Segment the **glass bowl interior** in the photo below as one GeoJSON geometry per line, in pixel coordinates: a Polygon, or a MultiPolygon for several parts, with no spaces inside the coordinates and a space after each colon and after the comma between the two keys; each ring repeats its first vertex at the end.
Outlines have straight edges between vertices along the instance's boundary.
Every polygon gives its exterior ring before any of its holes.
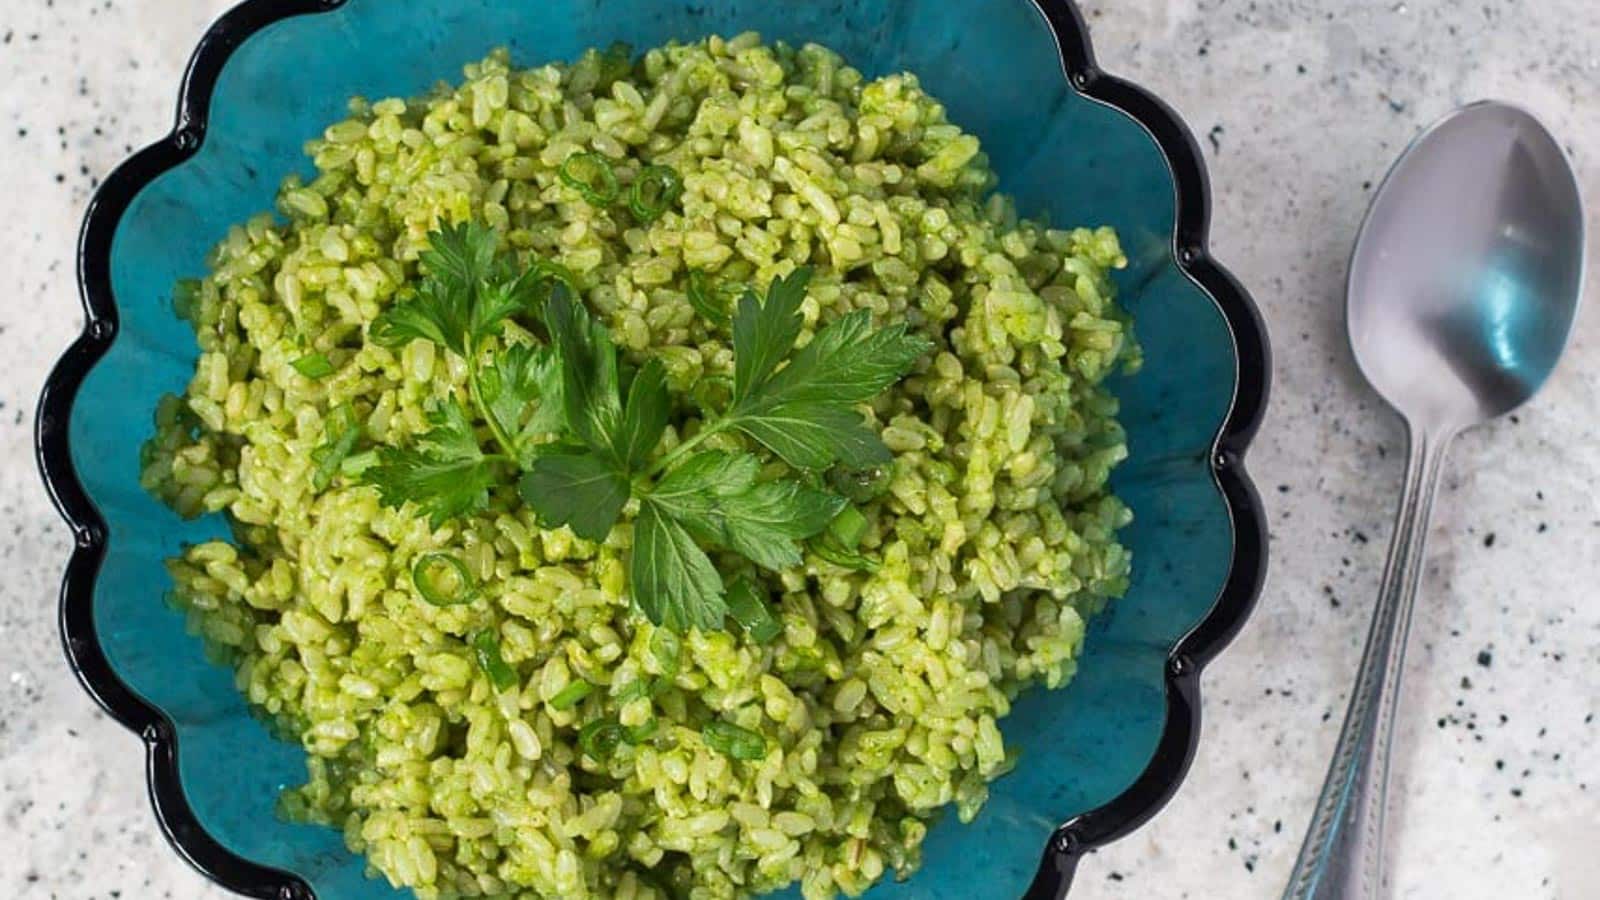
{"type": "Polygon", "coordinates": [[[273,740],[248,713],[226,670],[207,664],[198,641],[161,599],[169,581],[161,563],[183,543],[225,534],[219,519],[183,523],[138,488],[138,454],[160,395],[184,388],[196,357],[192,334],[171,312],[173,284],[204,271],[204,256],[230,225],[271,206],[281,176],[310,169],[301,143],[343,115],[346,97],[414,96],[499,44],[509,46],[518,65],[572,57],[584,48],[621,39],[640,47],[754,29],[770,39],[827,43],[871,76],[910,69],[948,106],[950,118],[978,135],[1022,212],[1061,224],[1109,224],[1119,229],[1131,260],[1119,283],[1147,356],[1144,371],[1117,384],[1131,453],[1114,483],[1137,517],[1124,536],[1135,557],[1135,575],[1130,592],[1093,623],[1078,675],[1065,690],[1029,692],[1002,727],[1022,756],[1018,769],[994,785],[991,802],[970,827],[945,816],[931,831],[922,871],[905,884],[883,883],[871,897],[984,899],[1020,897],[1035,874],[1046,839],[1061,822],[1116,797],[1142,773],[1156,750],[1166,712],[1164,667],[1174,643],[1206,616],[1228,576],[1235,541],[1229,508],[1211,472],[1211,449],[1234,396],[1238,364],[1233,334],[1213,299],[1185,275],[1174,258],[1175,178],[1155,139],[1129,115],[1080,95],[1067,81],[1051,29],[1031,0],[728,0],[505,3],[501,0],[352,0],[336,9],[278,21],[237,47],[219,76],[203,145],[192,159],[156,179],[138,194],[114,231],[110,278],[120,317],[119,337],[82,385],[69,425],[73,464],[109,527],[106,556],[91,600],[99,638],[114,673],[172,721],[182,786],[201,827],[239,857],[300,875],[323,900],[371,900],[402,895],[371,879],[333,831],[282,823],[273,813],[279,788],[304,780],[299,747],[273,740]]]}

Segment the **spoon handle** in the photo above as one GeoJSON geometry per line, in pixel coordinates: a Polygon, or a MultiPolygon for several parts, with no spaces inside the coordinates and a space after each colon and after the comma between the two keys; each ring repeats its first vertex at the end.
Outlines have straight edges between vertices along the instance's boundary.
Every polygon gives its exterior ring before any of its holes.
{"type": "Polygon", "coordinates": [[[1453,434],[1432,435],[1412,427],[1408,436],[1408,461],[1404,488],[1374,617],[1353,692],[1329,771],[1284,896],[1285,900],[1376,900],[1383,895],[1383,834],[1390,751],[1405,651],[1424,553],[1428,523],[1446,449],[1453,434]]]}

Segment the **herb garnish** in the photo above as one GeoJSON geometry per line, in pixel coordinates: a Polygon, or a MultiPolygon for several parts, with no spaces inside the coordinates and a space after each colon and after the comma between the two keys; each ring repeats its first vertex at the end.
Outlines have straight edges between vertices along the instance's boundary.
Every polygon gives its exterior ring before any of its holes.
{"type": "Polygon", "coordinates": [[[584,754],[597,762],[604,762],[613,755],[626,738],[626,730],[613,718],[604,718],[591,721],[584,725],[579,732],[579,747],[584,754]]]}
{"type": "Polygon", "coordinates": [[[682,195],[684,188],[681,178],[675,170],[668,166],[652,165],[642,169],[636,177],[630,189],[628,203],[629,209],[641,224],[650,224],[660,218],[682,195]]]}
{"type": "Polygon", "coordinates": [[[711,283],[710,278],[702,269],[691,269],[688,274],[686,297],[691,306],[703,317],[714,324],[720,325],[727,322],[730,317],[711,283]]]}
{"type": "MultiPolygon", "coordinates": [[[[547,262],[519,270],[497,251],[498,237],[485,227],[470,225],[435,232],[422,260],[428,272],[413,297],[389,309],[372,327],[373,340],[395,348],[422,337],[463,358],[473,414],[453,395],[429,413],[430,428],[410,448],[383,448],[362,475],[391,507],[411,503],[434,524],[486,507],[489,491],[520,469],[517,491],[547,527],[568,526],[582,539],[605,541],[630,501],[637,501],[629,575],[633,600],[652,622],[676,631],[721,629],[730,613],[729,589],[706,551],[719,547],[772,571],[801,564],[801,543],[829,532],[840,550],[853,550],[866,522],[843,498],[795,477],[763,478],[763,459],[752,452],[704,447],[714,435],[743,434],[796,470],[819,470],[835,464],[858,470],[883,465],[892,455],[855,409],[900,379],[931,346],[901,325],[873,331],[867,311],[854,311],[821,330],[806,347],[796,350],[810,268],[773,281],[764,300],[747,291],[732,318],[735,372],[729,409],[705,417],[698,431],[664,454],[656,455],[674,404],[660,360],[648,359],[633,375],[624,394],[617,350],[607,329],[575,298],[569,273],[547,262]],[[542,320],[550,343],[535,347],[504,337],[502,323],[518,313],[542,320]],[[474,423],[483,423],[498,452],[485,452],[474,423]]],[[[771,640],[782,629],[752,586],[740,583],[732,600],[734,620],[756,641],[771,640]]]]}

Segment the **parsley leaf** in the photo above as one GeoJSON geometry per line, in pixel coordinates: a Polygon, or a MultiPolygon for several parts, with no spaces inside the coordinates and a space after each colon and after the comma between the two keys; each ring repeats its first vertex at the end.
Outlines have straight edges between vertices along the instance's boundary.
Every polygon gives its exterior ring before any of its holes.
{"type": "Polygon", "coordinates": [[[540,396],[536,365],[537,349],[523,344],[511,344],[494,356],[489,367],[483,370],[480,380],[481,393],[486,412],[508,434],[519,435],[529,404],[540,396]]]}
{"type": "Polygon", "coordinates": [[[618,446],[623,416],[619,387],[616,351],[606,327],[592,319],[582,305],[575,302],[564,286],[558,285],[552,292],[546,307],[546,319],[561,362],[562,393],[567,425],[584,444],[618,462],[625,459],[618,446]]]}
{"type": "Polygon", "coordinates": [[[538,515],[542,524],[553,528],[568,524],[579,537],[596,542],[604,540],[616,521],[629,497],[630,487],[627,477],[610,461],[590,452],[555,452],[539,456],[519,483],[519,493],[538,515]]]}
{"type": "Polygon", "coordinates": [[[397,350],[416,339],[424,339],[464,355],[470,294],[464,287],[426,278],[417,288],[414,296],[391,306],[372,322],[368,334],[370,339],[381,346],[397,350]]]}
{"type": "Polygon", "coordinates": [[[762,483],[723,501],[725,538],[728,547],[765,568],[779,570],[800,564],[802,559],[795,541],[813,536],[823,530],[844,505],[842,498],[809,488],[792,479],[762,483]]]}
{"type": "Polygon", "coordinates": [[[768,749],[765,737],[761,734],[721,720],[714,720],[703,727],[702,736],[707,746],[716,752],[736,760],[751,761],[763,759],[768,755],[768,749]]]}
{"type": "Polygon", "coordinates": [[[817,557],[842,568],[869,573],[878,571],[880,565],[877,560],[858,551],[845,549],[841,547],[827,535],[823,536],[811,542],[810,549],[817,557]]]}
{"type": "MultiPolygon", "coordinates": [[[[818,555],[843,564],[871,564],[853,550],[865,521],[843,498],[795,478],[762,479],[764,456],[707,450],[700,445],[718,434],[739,431],[796,469],[864,469],[890,461],[891,455],[857,408],[903,377],[930,346],[902,325],[874,331],[867,311],[853,312],[828,326],[797,352],[810,267],[769,284],[764,300],[748,290],[733,309],[734,371],[730,409],[707,417],[699,432],[655,459],[673,407],[661,360],[648,359],[625,385],[618,352],[607,327],[592,317],[579,298],[571,273],[550,260],[519,267],[490,228],[469,224],[435,231],[420,259],[424,275],[410,296],[390,307],[368,330],[372,341],[395,348],[423,338],[454,352],[464,362],[471,412],[452,395],[429,414],[430,429],[407,448],[379,447],[348,472],[377,487],[386,506],[413,505],[437,527],[449,518],[484,509],[508,462],[521,469],[516,490],[545,527],[567,527],[591,542],[605,540],[631,498],[639,500],[629,572],[635,603],[652,622],[672,630],[721,628],[730,611],[753,641],[773,640],[781,626],[747,579],[731,595],[706,550],[719,547],[772,571],[799,566],[803,541],[818,555]],[[501,334],[504,321],[518,313],[542,318],[551,343],[541,346],[501,334]],[[485,452],[477,435],[481,425],[501,452],[485,452]]],[[[317,479],[332,478],[360,438],[353,412],[329,420],[328,445],[316,451],[317,479]]],[[[722,310],[704,273],[693,273],[690,300],[713,321],[722,310]]],[[[495,668],[487,639],[479,655],[486,672],[495,668]]],[[[663,170],[654,189],[671,194],[671,180],[663,170]]],[[[661,205],[640,194],[646,217],[661,205]]]]}
{"type": "Polygon", "coordinates": [[[670,408],[665,377],[665,369],[658,358],[650,358],[635,376],[630,387],[616,443],[617,454],[628,471],[636,470],[643,465],[664,434],[670,408]]]}
{"type": "Polygon", "coordinates": [[[803,267],[787,278],[774,280],[763,303],[751,292],[742,299],[733,323],[735,358],[733,406],[723,424],[742,431],[797,468],[818,469],[839,461],[857,469],[887,462],[892,457],[877,435],[870,431],[853,407],[876,396],[901,378],[932,347],[928,341],[910,334],[904,324],[872,332],[869,311],[859,309],[832,323],[783,364],[793,350],[803,320],[799,312],[811,271],[803,267]]]}
{"type": "Polygon", "coordinates": [[[564,420],[560,387],[561,381],[559,362],[553,349],[546,347],[537,348],[524,344],[511,344],[495,354],[489,366],[480,372],[480,386],[486,414],[515,444],[519,462],[530,463],[534,448],[531,440],[537,436],[559,432],[564,420]]]}
{"type": "Polygon", "coordinates": [[[752,455],[710,451],[691,456],[661,479],[650,492],[651,499],[666,513],[688,528],[697,539],[707,543],[722,543],[725,537],[723,501],[728,497],[749,489],[754,483],[760,469],[759,460],[752,455]]]}
{"type": "Polygon", "coordinates": [[[617,353],[606,327],[594,321],[563,285],[555,286],[547,303],[546,317],[555,345],[559,367],[562,424],[585,444],[587,451],[543,453],[527,460],[528,471],[519,484],[520,494],[550,528],[569,524],[579,536],[596,542],[604,539],[616,521],[631,492],[630,475],[645,463],[666,429],[669,407],[664,368],[658,359],[650,359],[633,378],[625,407],[620,397],[617,353]]]}
{"type": "Polygon", "coordinates": [[[711,561],[683,526],[668,515],[648,496],[642,502],[639,516],[634,524],[634,544],[630,566],[631,588],[635,602],[651,621],[676,631],[698,628],[707,631],[722,629],[727,612],[722,579],[711,561]]]}
{"type": "Polygon", "coordinates": [[[483,340],[497,333],[500,322],[520,311],[531,311],[539,286],[550,275],[536,267],[519,272],[509,260],[497,260],[498,238],[494,229],[474,223],[446,227],[429,235],[430,247],[419,255],[427,273],[411,298],[392,305],[372,323],[368,336],[383,347],[398,348],[417,339],[428,339],[470,360],[483,340]]]}
{"type": "Polygon", "coordinates": [[[498,242],[494,231],[485,225],[471,222],[459,225],[447,225],[429,234],[429,248],[419,254],[420,260],[434,277],[458,285],[471,287],[487,276],[494,261],[498,242]]]}
{"type": "Polygon", "coordinates": [[[565,423],[565,408],[563,390],[563,380],[559,356],[553,348],[545,347],[536,352],[531,364],[533,368],[532,379],[537,386],[541,402],[524,425],[523,434],[548,434],[561,432],[565,423]]]}
{"type": "Polygon", "coordinates": [[[452,396],[429,413],[430,430],[419,437],[411,448],[379,448],[377,464],[362,473],[363,480],[379,489],[381,501],[387,506],[400,507],[411,501],[435,529],[451,518],[487,507],[489,488],[498,483],[492,459],[483,454],[466,412],[452,396]]]}
{"type": "Polygon", "coordinates": [[[468,335],[472,346],[477,346],[486,338],[497,334],[501,322],[519,312],[537,313],[534,301],[544,276],[532,269],[518,275],[507,260],[495,268],[497,275],[477,286],[477,294],[468,319],[468,335]]]}
{"type": "Polygon", "coordinates": [[[796,542],[822,532],[845,505],[842,499],[791,480],[756,483],[759,462],[751,455],[708,452],[695,457],[662,479],[650,495],[653,501],[701,541],[721,545],[768,569],[779,570],[800,564],[802,560],[796,542]]]}
{"type": "Polygon", "coordinates": [[[806,401],[845,404],[867,402],[898,381],[932,346],[926,339],[908,334],[907,325],[901,324],[872,332],[870,311],[862,309],[850,313],[823,329],[755,394],[745,399],[750,406],[773,405],[806,401]]]}
{"type": "Polygon", "coordinates": [[[362,430],[361,423],[350,403],[344,403],[331,412],[326,425],[326,442],[312,451],[312,460],[315,465],[313,473],[313,486],[317,491],[326,490],[361,436],[362,430]]]}
{"type": "Polygon", "coordinates": [[[759,459],[751,454],[720,451],[704,451],[689,456],[680,464],[672,468],[652,489],[652,496],[659,502],[677,511],[695,509],[696,498],[714,500],[746,489],[756,481],[761,467],[759,459]]]}
{"type": "Polygon", "coordinates": [[[865,426],[860,414],[850,407],[818,402],[798,402],[773,405],[744,415],[736,420],[735,426],[767,447],[791,465],[804,469],[821,469],[836,461],[843,461],[854,467],[869,467],[892,462],[892,456],[877,434],[865,426]]]}
{"type": "Polygon", "coordinates": [[[739,302],[733,322],[733,343],[735,355],[734,387],[733,398],[736,405],[757,392],[771,376],[784,357],[792,351],[803,325],[800,309],[812,274],[811,267],[801,267],[786,278],[775,279],[770,286],[764,303],[758,300],[754,292],[747,292],[739,302]]]}

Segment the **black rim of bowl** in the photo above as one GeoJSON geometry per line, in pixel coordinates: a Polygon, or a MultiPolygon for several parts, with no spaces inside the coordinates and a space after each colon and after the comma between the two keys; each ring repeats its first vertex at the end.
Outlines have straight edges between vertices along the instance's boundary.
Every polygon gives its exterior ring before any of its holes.
{"type": "MultiPolygon", "coordinates": [[[[119,322],[110,279],[111,242],[123,214],[145,186],[193,156],[204,140],[215,83],[231,54],[257,31],[286,18],[338,9],[346,0],[247,0],[217,20],[199,42],[182,81],[176,125],[168,136],[131,156],[106,179],[89,204],[79,240],[77,270],[86,326],[49,374],[39,401],[35,433],[35,454],[50,496],[72,531],[74,544],[60,590],[59,625],[68,661],[87,691],[113,718],[142,737],[146,745],[148,783],[158,823],[178,853],[208,878],[245,896],[283,900],[315,900],[314,892],[300,876],[247,860],[228,850],[203,828],[187,800],[178,771],[175,730],[166,715],[135,694],[112,669],[99,642],[93,611],[94,586],[106,549],[107,525],[84,489],[73,464],[69,440],[71,409],[82,381],[115,340],[119,322]]],[[[1270,366],[1267,339],[1258,311],[1242,286],[1208,254],[1210,191],[1199,146],[1178,116],[1148,91],[1097,69],[1086,24],[1071,0],[1031,0],[1054,34],[1068,81],[1083,97],[1118,109],[1139,123],[1158,142],[1176,185],[1177,214],[1172,247],[1179,267],[1210,296],[1228,323],[1238,358],[1234,399],[1211,447],[1210,469],[1226,503],[1234,533],[1234,550],[1227,578],[1207,616],[1177,642],[1167,657],[1165,722],[1156,748],[1144,771],[1117,798],[1063,822],[1050,837],[1025,900],[1053,900],[1065,896],[1081,856],[1135,830],[1163,807],[1179,786],[1194,756],[1200,725],[1199,673],[1241,630],[1259,595],[1266,567],[1266,536],[1259,498],[1244,468],[1243,457],[1265,410],[1270,366]]]]}

